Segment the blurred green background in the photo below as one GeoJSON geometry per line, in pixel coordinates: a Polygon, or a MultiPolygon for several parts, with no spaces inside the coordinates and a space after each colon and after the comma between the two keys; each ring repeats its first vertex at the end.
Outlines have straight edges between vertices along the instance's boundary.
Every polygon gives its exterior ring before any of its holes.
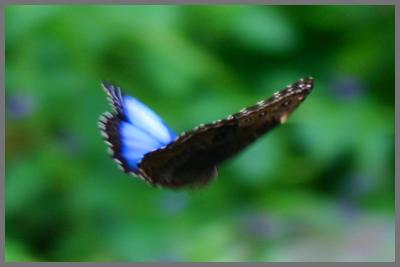
{"type": "Polygon", "coordinates": [[[37,6],[8,5],[5,10],[6,50],[6,261],[377,261],[394,261],[394,13],[394,6],[78,6],[37,6]],[[112,81],[153,108],[177,132],[224,117],[269,95],[304,76],[314,76],[316,81],[314,91],[286,123],[219,168],[219,178],[202,190],[175,191],[153,188],[136,178],[123,174],[109,157],[97,127],[97,118],[109,108],[100,80],[112,81]]]}

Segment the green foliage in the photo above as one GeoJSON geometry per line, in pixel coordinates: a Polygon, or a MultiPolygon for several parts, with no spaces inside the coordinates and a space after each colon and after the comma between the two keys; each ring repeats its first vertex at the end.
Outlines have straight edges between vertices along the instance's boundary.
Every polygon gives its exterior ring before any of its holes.
{"type": "Polygon", "coordinates": [[[6,261],[199,261],[394,260],[394,6],[161,6],[8,5],[5,12],[6,36],[6,261]],[[316,79],[315,90],[287,122],[220,167],[218,179],[203,189],[178,192],[153,188],[136,178],[123,174],[109,158],[97,127],[97,118],[109,108],[99,81],[113,81],[154,109],[178,132],[224,117],[269,95],[304,76],[312,76],[316,79]]]}

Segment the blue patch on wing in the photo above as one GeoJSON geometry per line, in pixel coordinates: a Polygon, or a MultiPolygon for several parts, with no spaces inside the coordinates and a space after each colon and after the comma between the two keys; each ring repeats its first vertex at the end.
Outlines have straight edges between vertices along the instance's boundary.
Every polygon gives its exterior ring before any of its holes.
{"type": "Polygon", "coordinates": [[[124,114],[126,119],[120,125],[121,152],[129,167],[136,171],[138,170],[138,165],[145,154],[165,146],[174,140],[177,136],[162,120],[157,114],[145,105],[133,97],[129,96],[124,96],[123,100],[124,114]]]}

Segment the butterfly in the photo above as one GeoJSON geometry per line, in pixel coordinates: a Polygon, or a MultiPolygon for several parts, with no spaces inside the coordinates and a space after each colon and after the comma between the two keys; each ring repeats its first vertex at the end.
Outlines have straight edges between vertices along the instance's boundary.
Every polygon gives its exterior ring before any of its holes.
{"type": "Polygon", "coordinates": [[[178,135],[151,109],[134,97],[124,94],[122,89],[110,83],[103,82],[102,86],[107,94],[113,111],[104,113],[100,116],[99,125],[102,135],[109,149],[109,153],[123,171],[139,177],[153,185],[166,188],[199,187],[207,184],[217,176],[217,165],[237,154],[263,135],[286,121],[288,117],[308,95],[313,88],[314,80],[311,76],[289,85],[266,100],[260,101],[255,104],[225,118],[208,124],[199,125],[192,130],[178,135]]]}

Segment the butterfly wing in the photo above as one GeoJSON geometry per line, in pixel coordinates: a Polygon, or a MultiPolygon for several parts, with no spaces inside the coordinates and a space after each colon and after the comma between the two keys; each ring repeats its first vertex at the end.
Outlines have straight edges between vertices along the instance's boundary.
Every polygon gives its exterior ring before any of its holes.
{"type": "Polygon", "coordinates": [[[166,187],[175,188],[186,186],[197,186],[207,184],[217,175],[216,165],[228,159],[245,148],[261,136],[280,124],[284,123],[288,117],[306,97],[311,91],[313,87],[313,77],[298,81],[272,96],[272,97],[253,106],[246,108],[235,114],[229,116],[225,119],[209,124],[200,126],[189,132],[181,134],[176,140],[165,147],[145,155],[139,165],[142,174],[149,182],[166,187]]]}
{"type": "Polygon", "coordinates": [[[112,113],[107,112],[102,115],[99,120],[99,126],[102,132],[104,138],[109,147],[110,153],[122,169],[126,172],[132,172],[142,177],[138,164],[146,153],[162,148],[176,138],[176,134],[170,129],[156,113],[138,100],[130,96],[124,95],[120,88],[108,83],[103,83],[102,85],[108,96],[111,105],[113,109],[112,113]]]}

